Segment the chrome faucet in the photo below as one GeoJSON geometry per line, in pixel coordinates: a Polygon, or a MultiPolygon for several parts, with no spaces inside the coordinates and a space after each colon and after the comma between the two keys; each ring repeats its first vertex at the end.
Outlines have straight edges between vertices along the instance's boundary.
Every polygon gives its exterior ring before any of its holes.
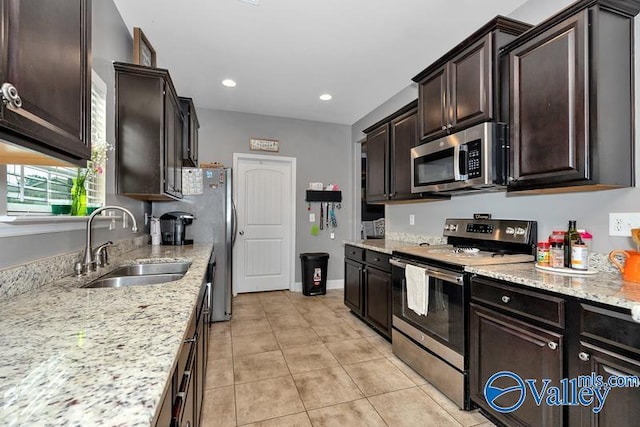
{"type": "MultiPolygon", "coordinates": [[[[128,215],[132,221],[131,231],[135,233],[137,230],[137,223],[133,214],[126,208],[118,206],[104,206],[97,209],[88,217],[86,231],[86,241],[83,260],[76,263],[75,270],[77,274],[90,271],[94,271],[96,267],[96,255],[99,259],[100,254],[94,254],[91,244],[91,232],[92,222],[95,216],[106,210],[119,210],[123,212],[123,216],[128,215]]],[[[99,246],[99,250],[105,249],[106,244],[99,246]]]]}

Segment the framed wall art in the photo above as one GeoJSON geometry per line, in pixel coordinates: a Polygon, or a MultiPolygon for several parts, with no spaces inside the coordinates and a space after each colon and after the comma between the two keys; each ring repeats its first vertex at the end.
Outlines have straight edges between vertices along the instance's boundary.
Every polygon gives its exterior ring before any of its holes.
{"type": "Polygon", "coordinates": [[[142,31],[139,27],[133,27],[133,63],[136,64],[152,67],[156,67],[156,52],[142,31]]]}

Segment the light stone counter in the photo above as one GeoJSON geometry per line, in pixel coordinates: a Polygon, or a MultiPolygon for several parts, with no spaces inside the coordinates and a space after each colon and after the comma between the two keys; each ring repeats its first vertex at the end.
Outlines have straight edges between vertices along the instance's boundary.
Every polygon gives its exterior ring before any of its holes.
{"type": "Polygon", "coordinates": [[[465,267],[466,271],[491,278],[498,279],[548,291],[580,298],[605,304],[628,309],[640,304],[640,284],[631,283],[623,281],[619,273],[606,272],[602,271],[595,275],[584,275],[566,276],[537,270],[533,263],[521,263],[490,266],[465,267]]]}
{"type": "Polygon", "coordinates": [[[31,425],[46,426],[112,426],[116,425],[148,426],[153,423],[167,382],[174,367],[202,284],[211,250],[210,244],[180,247],[146,246],[122,255],[119,260],[112,260],[112,269],[120,262],[128,263],[161,259],[165,262],[188,260],[193,264],[181,280],[162,284],[113,288],[85,289],[81,285],[110,271],[106,269],[83,278],[67,277],[33,291],[1,301],[0,311],[0,425],[15,426],[31,425]]]}
{"type": "Polygon", "coordinates": [[[412,244],[405,241],[401,241],[384,239],[366,239],[368,240],[352,241],[344,241],[345,245],[350,245],[366,249],[384,253],[388,254],[392,254],[392,251],[404,246],[415,246],[415,244],[412,244]]]}

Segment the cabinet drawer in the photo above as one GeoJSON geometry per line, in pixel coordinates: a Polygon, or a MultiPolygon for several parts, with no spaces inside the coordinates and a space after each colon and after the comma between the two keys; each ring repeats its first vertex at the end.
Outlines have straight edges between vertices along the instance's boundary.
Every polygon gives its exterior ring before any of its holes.
{"type": "Polygon", "coordinates": [[[364,259],[364,254],[365,250],[362,248],[357,247],[349,245],[345,245],[345,258],[348,258],[357,261],[363,261],[364,259]]]}
{"type": "Polygon", "coordinates": [[[564,328],[565,320],[565,303],[563,299],[506,285],[474,278],[471,284],[471,296],[472,300],[478,301],[500,309],[558,327],[564,328]]]}
{"type": "Polygon", "coordinates": [[[581,303],[580,312],[580,332],[582,336],[590,337],[633,352],[640,355],[640,324],[633,321],[630,314],[622,313],[581,303]]]}
{"type": "Polygon", "coordinates": [[[375,266],[390,273],[391,269],[389,261],[391,257],[390,255],[383,253],[371,250],[366,250],[365,257],[365,262],[370,265],[375,266]]]}

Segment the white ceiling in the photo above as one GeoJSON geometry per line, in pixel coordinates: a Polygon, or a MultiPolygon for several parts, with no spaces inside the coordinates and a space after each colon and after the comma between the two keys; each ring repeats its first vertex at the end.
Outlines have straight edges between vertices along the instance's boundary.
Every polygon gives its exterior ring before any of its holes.
{"type": "Polygon", "coordinates": [[[508,15],[527,0],[261,0],[257,7],[240,0],[114,0],[130,32],[134,26],[141,28],[157,53],[157,66],[169,69],[178,93],[182,96],[193,97],[197,108],[212,108],[351,125],[411,83],[412,77],[496,15],[508,15]],[[239,85],[233,89],[225,88],[219,82],[225,78],[233,78],[239,85]],[[334,96],[331,101],[323,102],[317,97],[326,91],[334,96]]]}

